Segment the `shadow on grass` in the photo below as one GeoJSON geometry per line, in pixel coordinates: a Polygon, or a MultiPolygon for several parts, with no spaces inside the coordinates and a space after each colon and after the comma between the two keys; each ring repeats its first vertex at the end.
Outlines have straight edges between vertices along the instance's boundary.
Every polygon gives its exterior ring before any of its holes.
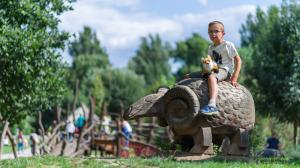
{"type": "Polygon", "coordinates": [[[195,162],[202,163],[206,162],[225,163],[223,162],[230,163],[237,163],[235,162],[243,163],[247,163],[266,164],[288,164],[299,165],[300,167],[300,160],[298,159],[294,159],[286,157],[271,157],[267,158],[259,157],[254,157],[232,156],[228,156],[218,155],[205,157],[197,155],[192,155],[190,154],[186,156],[174,156],[173,160],[187,162],[195,162]]]}

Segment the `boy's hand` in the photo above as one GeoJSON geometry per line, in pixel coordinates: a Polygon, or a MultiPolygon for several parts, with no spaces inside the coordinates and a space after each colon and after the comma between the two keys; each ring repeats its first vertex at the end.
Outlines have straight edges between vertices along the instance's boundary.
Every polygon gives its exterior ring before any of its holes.
{"type": "Polygon", "coordinates": [[[233,75],[230,80],[230,82],[235,88],[237,85],[237,77],[234,75],[233,75]]]}

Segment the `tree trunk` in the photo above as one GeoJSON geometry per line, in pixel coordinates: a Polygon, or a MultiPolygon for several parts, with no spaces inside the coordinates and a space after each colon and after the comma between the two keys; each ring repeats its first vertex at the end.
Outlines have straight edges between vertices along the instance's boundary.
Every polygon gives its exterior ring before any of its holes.
{"type": "Polygon", "coordinates": [[[77,120],[75,118],[75,116],[76,104],[78,95],[79,85],[79,80],[76,80],[76,84],[75,89],[73,95],[74,96],[73,99],[73,105],[72,107],[73,121],[77,120]]]}
{"type": "MultiPolygon", "coordinates": [[[[89,121],[89,126],[93,125],[93,118],[95,113],[95,109],[96,103],[95,97],[92,97],[91,95],[90,100],[90,106],[89,121]]],[[[95,129],[93,128],[91,132],[90,130],[91,142],[93,142],[95,129]]]]}
{"type": "MultiPolygon", "coordinates": [[[[84,102],[81,102],[81,106],[83,113],[84,118],[87,119],[87,114],[87,113],[84,107],[85,107],[83,103],[84,102]]],[[[89,120],[85,120],[87,121],[89,120]]]]}
{"type": "Polygon", "coordinates": [[[90,101],[90,109],[88,121],[88,126],[92,125],[93,119],[95,108],[95,98],[93,97],[89,97],[90,101]]]}
{"type": "Polygon", "coordinates": [[[77,141],[75,152],[77,152],[79,150],[80,144],[82,140],[82,135],[84,128],[84,127],[80,129],[79,130],[79,135],[77,141]]]}
{"type": "Polygon", "coordinates": [[[13,152],[15,158],[17,158],[17,155],[15,147],[16,145],[12,134],[9,128],[8,127],[7,134],[11,143],[12,148],[13,152]]]}
{"type": "Polygon", "coordinates": [[[0,159],[1,161],[2,150],[4,139],[8,129],[9,122],[7,121],[5,121],[5,123],[1,137],[0,142],[0,159]]]}
{"type": "Polygon", "coordinates": [[[124,104],[121,100],[120,103],[120,112],[121,118],[123,118],[124,112],[124,104]]]}
{"type": "Polygon", "coordinates": [[[298,144],[298,138],[297,134],[298,130],[297,131],[298,125],[298,118],[296,118],[294,122],[294,130],[293,141],[295,148],[298,144]]]}
{"type": "MultiPolygon", "coordinates": [[[[67,115],[66,113],[67,120],[70,114],[70,110],[71,108],[69,102],[67,105],[67,113],[66,111],[67,115]]],[[[73,120],[74,122],[74,119],[73,120]]]]}
{"type": "Polygon", "coordinates": [[[40,110],[38,113],[38,122],[41,132],[40,131],[43,141],[44,141],[45,132],[44,127],[42,123],[42,114],[40,110]]]}
{"type": "Polygon", "coordinates": [[[61,121],[61,116],[62,108],[61,107],[57,105],[56,108],[56,117],[57,123],[60,123],[61,121]]]}

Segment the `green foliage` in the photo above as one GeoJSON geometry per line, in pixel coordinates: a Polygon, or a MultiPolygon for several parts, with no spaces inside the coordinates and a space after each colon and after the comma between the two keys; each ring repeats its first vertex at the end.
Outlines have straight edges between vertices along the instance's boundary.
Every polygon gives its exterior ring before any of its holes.
{"type": "Polygon", "coordinates": [[[151,94],[156,92],[158,88],[163,87],[165,87],[172,88],[175,83],[175,77],[170,77],[168,80],[165,76],[161,76],[158,80],[146,89],[146,94],[151,94]]]}
{"type": "Polygon", "coordinates": [[[67,167],[65,168],[74,167],[87,167],[91,168],[106,167],[113,167],[117,168],[120,167],[143,168],[155,167],[172,168],[176,167],[185,168],[207,168],[205,167],[214,168],[226,167],[235,168],[271,168],[275,167],[286,168],[296,168],[300,165],[299,161],[292,162],[287,159],[276,159],[254,160],[250,159],[246,161],[236,160],[229,160],[214,158],[201,161],[177,161],[170,157],[153,157],[149,158],[133,157],[126,159],[108,159],[78,158],[60,157],[48,156],[43,157],[38,157],[22,158],[11,160],[4,160],[0,162],[0,167],[10,168],[29,167],[67,167]]]}
{"type": "MultiPolygon", "coordinates": [[[[100,45],[100,41],[97,38],[96,33],[92,31],[90,27],[85,26],[83,32],[79,32],[79,37],[74,40],[69,47],[69,51],[71,55],[74,59],[71,67],[69,70],[69,79],[68,83],[70,87],[69,92],[70,94],[74,87],[75,88],[76,81],[79,80],[79,99],[77,103],[83,102],[88,104],[90,95],[96,98],[97,108],[102,108],[98,105],[101,105],[103,100],[104,100],[105,94],[104,86],[103,86],[101,70],[110,67],[110,65],[107,53],[104,50],[100,45]]],[[[66,102],[70,102],[69,94],[65,96],[66,102]]],[[[96,109],[97,112],[100,109],[96,109]]]]}
{"type": "Polygon", "coordinates": [[[291,144],[293,137],[293,128],[292,124],[289,124],[284,122],[280,122],[280,120],[274,117],[270,116],[265,117],[259,114],[256,117],[255,127],[254,128],[251,132],[250,144],[251,148],[251,152],[254,154],[263,150],[265,147],[266,142],[267,138],[271,136],[271,132],[274,131],[276,134],[280,142],[282,151],[286,154],[291,152],[290,151],[295,148],[294,147],[292,143],[291,144]]]}
{"type": "Polygon", "coordinates": [[[159,137],[155,137],[154,141],[154,145],[155,145],[161,149],[166,151],[171,150],[172,150],[172,146],[171,142],[163,140],[159,137]]]}
{"type": "Polygon", "coordinates": [[[300,65],[299,67],[300,59],[300,23],[300,6],[294,1],[284,1],[280,8],[272,5],[265,14],[259,7],[256,12],[256,16],[249,15],[247,21],[242,27],[241,31],[242,41],[242,46],[250,48],[252,51],[251,56],[254,61],[255,59],[252,70],[250,72],[253,79],[251,86],[256,90],[255,95],[257,102],[259,111],[270,113],[277,116],[284,121],[291,121],[300,120],[298,116],[300,100],[300,65]],[[256,83],[259,87],[255,87],[256,83]]]}
{"type": "Polygon", "coordinates": [[[121,111],[120,110],[120,104],[121,100],[124,104],[124,107],[127,108],[133,103],[145,94],[144,93],[145,80],[141,77],[137,75],[132,71],[127,69],[104,69],[106,70],[102,70],[102,79],[105,89],[105,101],[110,102],[109,109],[109,110],[117,112],[121,111]]]}
{"type": "Polygon", "coordinates": [[[102,105],[105,95],[105,90],[104,85],[102,79],[102,73],[101,69],[96,69],[96,68],[94,69],[90,69],[87,73],[85,77],[84,77],[80,86],[80,99],[78,100],[81,100],[86,103],[90,101],[86,98],[89,98],[86,96],[91,96],[95,98],[96,98],[97,104],[97,106],[102,105]]]}
{"type": "Polygon", "coordinates": [[[163,77],[167,78],[168,80],[171,76],[171,68],[168,62],[169,61],[170,47],[168,44],[164,44],[158,35],[155,36],[149,35],[148,38],[144,37],[141,39],[141,43],[137,52],[135,56],[130,60],[128,65],[129,69],[133,70],[136,74],[141,75],[144,77],[147,86],[153,85],[155,83],[163,77]]]}
{"type": "Polygon", "coordinates": [[[73,0],[59,0],[53,1],[47,0],[35,1],[19,0],[21,1],[0,0],[0,65],[1,69],[0,74],[0,98],[1,114],[4,118],[9,120],[11,124],[17,123],[29,113],[49,108],[58,103],[64,90],[63,79],[64,81],[64,73],[62,69],[62,65],[59,50],[64,48],[64,44],[68,37],[68,33],[57,30],[59,21],[58,15],[70,9],[69,3],[73,0]]]}
{"type": "Polygon", "coordinates": [[[109,64],[108,57],[107,53],[105,51],[101,46],[100,42],[97,38],[96,32],[93,32],[91,28],[87,26],[84,26],[84,31],[79,33],[79,37],[72,42],[71,41],[71,45],[69,49],[69,52],[72,57],[76,57],[80,55],[102,55],[103,60],[106,61],[105,64],[109,64]]]}
{"type": "Polygon", "coordinates": [[[102,69],[108,67],[105,65],[108,65],[108,60],[107,56],[103,55],[79,55],[73,60],[71,72],[72,74],[72,81],[76,81],[76,79],[81,80],[84,78],[91,69],[102,69]]]}
{"type": "Polygon", "coordinates": [[[179,62],[183,63],[183,66],[179,69],[177,73],[177,77],[178,79],[182,79],[185,74],[196,71],[200,71],[201,59],[201,58],[206,56],[207,54],[209,42],[199,35],[200,34],[195,33],[192,36],[184,41],[180,41],[176,43],[176,48],[172,53],[172,57],[175,58],[175,62],[179,62]]]}
{"type": "Polygon", "coordinates": [[[287,156],[292,159],[299,160],[300,158],[300,146],[295,147],[297,148],[292,148],[288,151],[286,153],[287,156]]]}

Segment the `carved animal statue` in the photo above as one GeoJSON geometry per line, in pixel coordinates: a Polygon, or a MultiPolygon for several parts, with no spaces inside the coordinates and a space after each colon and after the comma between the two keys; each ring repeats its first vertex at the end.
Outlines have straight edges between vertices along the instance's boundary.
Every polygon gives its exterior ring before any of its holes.
{"type": "Polygon", "coordinates": [[[129,110],[124,113],[124,119],[134,119],[142,117],[151,117],[156,116],[158,119],[159,125],[164,127],[169,126],[174,136],[174,143],[182,144],[186,142],[186,138],[192,139],[192,147],[188,149],[191,153],[204,154],[213,154],[213,143],[219,145],[224,155],[234,155],[245,156],[249,155],[249,133],[254,126],[255,118],[255,110],[253,98],[249,91],[241,85],[234,87],[230,83],[225,81],[218,83],[219,91],[218,90],[217,106],[219,110],[219,113],[215,115],[206,115],[198,112],[201,106],[208,103],[208,88],[207,81],[199,78],[190,78],[178,82],[171,90],[161,89],[155,94],[148,95],[142,98],[130,106],[129,110]]]}
{"type": "Polygon", "coordinates": [[[213,72],[217,73],[219,70],[217,63],[214,61],[212,59],[210,55],[206,55],[208,56],[204,58],[202,58],[202,70],[204,74],[209,74],[213,72]]]}

